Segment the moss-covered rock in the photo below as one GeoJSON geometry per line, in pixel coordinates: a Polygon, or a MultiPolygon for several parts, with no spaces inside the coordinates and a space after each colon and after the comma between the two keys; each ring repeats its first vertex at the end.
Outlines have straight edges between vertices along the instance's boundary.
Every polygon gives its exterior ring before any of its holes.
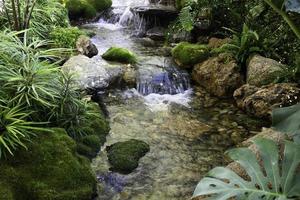
{"type": "Polygon", "coordinates": [[[106,51],[102,56],[103,59],[110,61],[114,61],[124,63],[135,63],[137,62],[137,58],[135,54],[128,50],[123,48],[113,47],[112,47],[106,51]]]}
{"type": "Polygon", "coordinates": [[[76,150],[76,144],[73,139],[71,139],[63,129],[52,129],[52,132],[40,132],[37,137],[33,138],[31,143],[27,143],[28,149],[27,151],[22,149],[18,150],[13,157],[9,157],[0,161],[0,194],[1,200],[71,200],[84,200],[91,199],[95,193],[96,182],[95,177],[86,158],[77,155],[76,150]]]}
{"type": "Polygon", "coordinates": [[[83,18],[90,19],[96,16],[97,12],[100,12],[112,6],[112,1],[110,0],[65,0],[65,4],[67,9],[68,9],[70,19],[74,20],[79,18],[83,18]]]}
{"type": "Polygon", "coordinates": [[[101,146],[106,142],[106,137],[110,130],[108,121],[106,120],[99,107],[97,103],[91,103],[90,107],[95,113],[99,113],[99,115],[93,116],[91,117],[85,126],[81,128],[81,132],[85,135],[81,137],[76,139],[77,143],[77,151],[78,153],[91,159],[95,157],[100,150],[101,146]]]}
{"type": "Polygon", "coordinates": [[[209,50],[207,46],[205,45],[192,44],[185,42],[180,42],[172,51],[172,55],[176,63],[180,66],[184,68],[192,68],[192,66],[205,60],[209,57],[209,50]]]}
{"type": "Polygon", "coordinates": [[[108,154],[108,160],[111,165],[111,170],[125,174],[131,173],[134,169],[138,167],[138,163],[140,158],[144,156],[150,149],[149,145],[146,143],[142,141],[132,139],[132,140],[127,141],[123,142],[119,142],[107,147],[106,149],[108,154]]]}

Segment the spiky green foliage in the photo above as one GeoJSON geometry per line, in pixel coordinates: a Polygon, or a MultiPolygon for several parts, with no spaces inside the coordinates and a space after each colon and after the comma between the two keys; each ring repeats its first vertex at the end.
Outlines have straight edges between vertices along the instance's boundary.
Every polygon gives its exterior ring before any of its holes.
{"type": "Polygon", "coordinates": [[[33,136],[35,131],[40,130],[45,130],[40,127],[41,123],[31,122],[27,121],[29,117],[30,113],[19,106],[3,105],[0,104],[0,158],[8,153],[12,155],[17,148],[21,146],[26,148],[24,142],[30,140],[31,136],[33,136]]]}
{"type": "Polygon", "coordinates": [[[250,30],[246,24],[244,24],[242,32],[240,34],[235,31],[228,29],[234,34],[231,42],[223,45],[219,48],[212,50],[212,53],[219,53],[224,52],[233,54],[237,60],[241,65],[245,65],[246,61],[251,54],[260,52],[262,51],[260,47],[259,46],[259,38],[258,34],[254,31],[250,30]]]}
{"type": "Polygon", "coordinates": [[[227,168],[219,167],[215,168],[208,173],[207,177],[203,178],[198,185],[194,193],[194,197],[199,196],[204,196],[206,200],[225,200],[233,198],[239,200],[261,200],[265,199],[280,200],[295,200],[300,198],[300,173],[298,169],[300,162],[300,146],[286,140],[282,160],[281,155],[275,142],[267,139],[259,138],[253,141],[259,152],[261,161],[258,161],[255,154],[247,148],[239,148],[228,151],[228,155],[235,161],[241,165],[245,170],[250,178],[246,180],[239,176],[234,172],[227,168]]]}

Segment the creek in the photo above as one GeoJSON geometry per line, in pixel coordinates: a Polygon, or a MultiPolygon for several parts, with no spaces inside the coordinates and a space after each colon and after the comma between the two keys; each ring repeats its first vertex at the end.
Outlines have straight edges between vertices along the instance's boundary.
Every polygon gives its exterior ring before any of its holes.
{"type": "MultiPolygon", "coordinates": [[[[135,88],[129,88],[125,90],[110,90],[103,100],[108,109],[111,129],[110,133],[107,137],[107,142],[92,163],[92,167],[98,177],[98,196],[96,200],[182,200],[190,198],[197,183],[209,170],[218,165],[223,165],[227,162],[224,156],[225,151],[260,129],[261,123],[250,118],[237,109],[230,100],[220,100],[211,96],[201,88],[191,85],[189,73],[181,70],[174,64],[166,47],[161,43],[157,42],[145,45],[146,40],[133,36],[137,32],[127,25],[138,22],[132,18],[136,17],[130,11],[131,7],[147,5],[148,2],[132,0],[123,1],[119,0],[113,0],[112,16],[102,18],[96,23],[89,24],[84,27],[93,30],[97,33],[92,39],[99,51],[100,55],[112,46],[124,47],[136,53],[139,59],[137,66],[137,84],[135,88]],[[128,175],[124,175],[110,171],[105,148],[113,143],[130,140],[128,139],[136,139],[144,141],[150,145],[150,152],[140,159],[138,168],[128,175]]],[[[119,64],[105,62],[99,55],[94,58],[99,64],[115,66],[119,64]]]]}

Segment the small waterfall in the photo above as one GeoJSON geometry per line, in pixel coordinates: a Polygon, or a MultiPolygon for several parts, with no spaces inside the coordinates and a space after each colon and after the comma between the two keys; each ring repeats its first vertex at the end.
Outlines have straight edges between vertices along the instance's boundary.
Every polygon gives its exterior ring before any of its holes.
{"type": "Polygon", "coordinates": [[[190,84],[190,78],[187,72],[184,72],[179,70],[175,67],[173,63],[165,62],[165,65],[161,71],[157,72],[155,72],[151,75],[140,74],[138,80],[137,86],[137,90],[140,94],[144,95],[148,95],[153,93],[160,94],[176,94],[183,93],[191,87],[190,84]]]}

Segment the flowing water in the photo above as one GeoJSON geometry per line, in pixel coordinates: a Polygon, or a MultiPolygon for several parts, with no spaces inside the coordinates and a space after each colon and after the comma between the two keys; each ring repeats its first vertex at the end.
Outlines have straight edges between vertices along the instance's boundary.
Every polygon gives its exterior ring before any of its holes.
{"type": "MultiPolygon", "coordinates": [[[[115,13],[114,20],[100,19],[98,23],[90,24],[86,27],[95,30],[97,34],[93,39],[99,50],[100,55],[112,46],[124,47],[131,50],[137,54],[140,60],[137,66],[138,81],[136,89],[130,88],[124,91],[115,90],[108,93],[104,100],[109,112],[111,130],[106,143],[97,157],[93,161],[92,166],[96,173],[99,181],[97,200],[184,200],[190,198],[197,183],[209,170],[217,165],[225,164],[224,151],[259,129],[260,125],[257,121],[249,118],[235,108],[230,101],[221,101],[208,95],[203,89],[190,86],[188,73],[177,68],[168,55],[167,50],[162,44],[156,43],[150,47],[139,39],[132,36],[132,31],[124,26],[134,17],[129,8],[138,5],[146,5],[144,1],[127,0],[123,1],[115,0],[113,4],[115,13]],[[105,147],[117,142],[129,140],[136,139],[144,141],[150,145],[150,152],[140,159],[139,167],[128,175],[122,175],[110,171],[106,153],[105,147]]],[[[99,57],[94,58],[101,64],[111,65],[99,57]]]]}

